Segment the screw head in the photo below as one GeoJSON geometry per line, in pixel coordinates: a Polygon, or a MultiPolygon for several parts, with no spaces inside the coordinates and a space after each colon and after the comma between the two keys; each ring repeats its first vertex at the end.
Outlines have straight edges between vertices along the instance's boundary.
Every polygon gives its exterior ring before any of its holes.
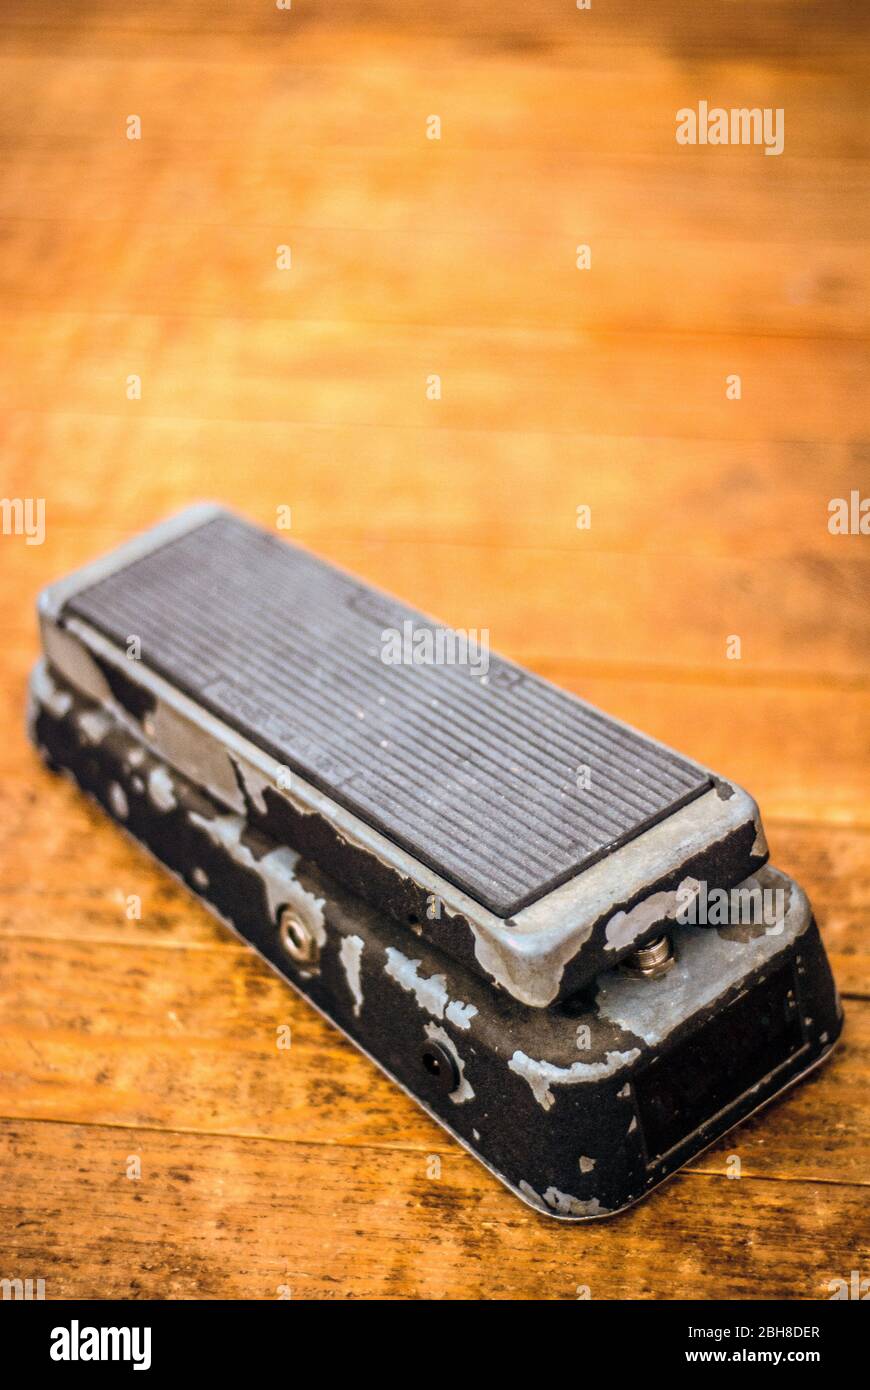
{"type": "Polygon", "coordinates": [[[636,978],[655,979],[665,974],[673,967],[675,960],[671,940],[666,934],[646,943],[625,959],[621,964],[622,971],[636,978]]]}
{"type": "Polygon", "coordinates": [[[280,910],[278,926],[281,945],[290,958],[299,965],[315,965],[319,958],[319,945],[310,927],[293,907],[285,906],[280,910]]]}

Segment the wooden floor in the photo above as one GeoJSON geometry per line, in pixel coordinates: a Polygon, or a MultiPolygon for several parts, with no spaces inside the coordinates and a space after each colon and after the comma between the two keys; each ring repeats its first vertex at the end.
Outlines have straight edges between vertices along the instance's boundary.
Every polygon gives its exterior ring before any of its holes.
{"type": "Polygon", "coordinates": [[[869,491],[866,41],[854,4],[746,0],[710,7],[683,0],[519,4],[497,0],[295,0],[289,13],[263,0],[93,0],[48,7],[6,0],[0,61],[0,423],[3,497],[46,498],[46,543],[0,536],[3,730],[0,794],[0,1277],[45,1278],[47,1296],[521,1298],[830,1297],[830,1281],[869,1271],[867,1139],[870,1048],[867,537],[828,533],[828,500],[869,491]],[[522,1206],[74,792],[42,771],[22,732],[26,677],[37,651],[33,601],[40,586],[194,498],[218,498],[268,525],[290,505],[294,539],[458,626],[489,627],[495,647],[747,785],[763,806],[775,860],[810,890],[847,1006],[844,1042],[827,1068],[711,1150],[639,1207],[612,1221],[566,1229],[522,1206]],[[785,150],[676,146],[674,113],[699,102],[784,108],[785,150]],[[142,897],[142,922],[125,917],[127,895],[142,897]],[[276,1049],[276,1028],[291,1024],[292,1050],[276,1049]],[[742,399],[725,397],[731,374],[742,378],[742,399]]]}

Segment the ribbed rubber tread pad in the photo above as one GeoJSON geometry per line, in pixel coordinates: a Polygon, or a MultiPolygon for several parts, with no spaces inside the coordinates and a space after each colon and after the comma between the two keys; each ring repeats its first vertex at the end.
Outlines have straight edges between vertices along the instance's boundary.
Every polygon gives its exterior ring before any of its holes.
{"type": "Polygon", "coordinates": [[[73,612],[123,647],[133,634],[141,639],[142,661],[203,706],[501,917],[515,912],[707,789],[710,779],[680,758],[541,679],[493,655],[485,678],[471,673],[471,665],[387,665],[382,660],[382,632],[412,621],[414,632],[439,630],[432,620],[278,538],[223,513],[94,584],[71,599],[65,612],[73,612]],[[578,788],[578,769],[589,768],[589,789],[578,788]]]}

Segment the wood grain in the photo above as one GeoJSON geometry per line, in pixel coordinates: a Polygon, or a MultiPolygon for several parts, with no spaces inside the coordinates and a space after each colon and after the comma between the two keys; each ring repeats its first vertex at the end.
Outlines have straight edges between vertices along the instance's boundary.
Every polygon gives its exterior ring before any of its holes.
{"type": "Polygon", "coordinates": [[[618,0],[583,13],[567,2],[296,0],[288,13],[254,0],[80,0],[50,8],[7,0],[0,65],[0,492],[47,500],[45,544],[0,535],[0,1239],[5,1274],[46,1278],[48,1296],[506,1298],[828,1297],[828,1281],[868,1267],[867,1125],[870,1036],[867,537],[829,533],[829,501],[868,489],[868,35],[848,0],[759,0],[716,7],[618,0]],[[525,1209],[65,783],[42,770],[22,731],[27,675],[38,649],[33,607],[39,587],[193,499],[214,496],[269,526],[290,505],[295,540],[451,623],[489,629],[496,648],[748,786],[763,807],[774,859],[808,888],[847,1007],[845,1039],[830,1065],[710,1150],[642,1205],[612,1221],[566,1230],[525,1209]],[[786,149],[676,147],[674,112],[699,101],[784,108],[786,149]],[[279,1053],[274,1029],[290,1022],[294,1045],[279,1053]],[[125,917],[127,894],[142,898],[141,922],[125,917]],[[141,115],[142,140],[124,138],[129,114],[141,115]],[[725,377],[741,376],[741,400],[726,399],[725,377]],[[431,113],[442,117],[442,140],[425,139],[431,113]],[[126,398],[129,375],[141,376],[141,400],[126,398]],[[128,1156],[141,1157],[142,1179],[126,1178],[128,1156]],[[580,244],[591,246],[591,270],[575,266],[580,244]],[[278,246],[291,247],[291,270],[276,268],[278,246]],[[430,374],[441,376],[441,400],[426,397],[430,374]],[[579,505],[591,507],[592,528],[577,530],[579,505]]]}
{"type": "Polygon", "coordinates": [[[619,1221],[566,1229],[526,1209],[491,1180],[482,1181],[476,1163],[457,1149],[442,1157],[440,1178],[429,1178],[432,1154],[394,1150],[386,1164],[381,1149],[215,1137],[87,1125],[66,1125],[8,1120],[0,1123],[3,1170],[12,1176],[0,1190],[0,1208],[8,1223],[16,1266],[46,1279],[46,1297],[88,1297],[96,1282],[107,1297],[403,1298],[541,1298],[705,1297],[726,1287],[739,1297],[826,1298],[829,1282],[867,1258],[866,1242],[855,1239],[867,1193],[851,1185],[771,1182],[682,1174],[667,1185],[660,1201],[641,1204],[619,1221]],[[72,1229],[62,1216],[80,1204],[87,1216],[72,1229]],[[130,1157],[140,1159],[142,1178],[126,1178],[130,1157]]]}

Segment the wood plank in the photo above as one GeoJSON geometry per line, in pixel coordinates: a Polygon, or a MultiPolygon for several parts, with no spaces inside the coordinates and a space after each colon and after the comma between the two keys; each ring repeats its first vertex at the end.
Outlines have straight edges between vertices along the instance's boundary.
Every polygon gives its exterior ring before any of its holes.
{"type": "Polygon", "coordinates": [[[799,339],[718,339],[700,335],[570,333],[541,336],[522,330],[415,328],[385,324],[374,339],[367,326],[348,323],[297,323],[291,336],[280,321],[32,312],[0,313],[0,334],[16,341],[16,354],[5,362],[0,380],[7,408],[106,414],[130,420],[155,415],[187,419],[243,419],[379,428],[576,431],[579,421],[587,433],[748,440],[768,437],[845,442],[861,439],[870,427],[864,383],[870,363],[866,345],[829,339],[822,355],[816,342],[799,339]],[[742,400],[726,398],[726,379],[734,372],[742,376],[742,400]],[[141,378],[141,399],[126,399],[129,374],[141,378]],[[441,400],[429,395],[433,375],[440,377],[441,400]]]}
{"type": "Polygon", "coordinates": [[[519,64],[514,53],[440,57],[414,41],[399,52],[385,51],[377,39],[352,35],[343,43],[311,44],[303,32],[255,64],[144,56],[132,66],[127,59],[91,58],[86,46],[72,54],[6,58],[15,89],[42,91],[44,100],[27,108],[13,90],[0,105],[30,148],[98,148],[105,159],[126,160],[131,154],[123,123],[130,111],[140,115],[144,139],[153,151],[184,155],[256,153],[283,143],[312,147],[401,148],[409,159],[430,160],[449,145],[470,150],[571,152],[594,156],[680,155],[692,163],[697,151],[676,145],[676,112],[703,97],[710,107],[753,109],[760,105],[785,112],[781,153],[769,157],[759,145],[702,148],[704,159],[746,167],[792,157],[868,158],[870,138],[861,104],[865,73],[857,53],[853,71],[767,69],[760,103],[758,71],[744,59],[698,64],[689,83],[675,55],[650,51],[622,62],[603,61],[593,50],[578,48],[569,62],[553,62],[550,52],[526,54],[519,64]],[[434,112],[442,119],[437,149],[426,137],[426,120],[434,112]],[[106,125],[108,112],[118,113],[113,128],[106,125]]]}
{"type": "Polygon", "coordinates": [[[97,13],[89,0],[67,0],[59,23],[53,11],[34,10],[27,0],[7,0],[7,25],[13,33],[62,49],[65,44],[93,43],[104,35],[116,43],[129,39],[124,54],[140,54],[143,34],[162,51],[172,51],[187,37],[206,49],[227,40],[244,51],[321,32],[334,44],[337,33],[375,33],[379,39],[442,37],[482,52],[512,50],[520,59],[548,48],[582,48],[597,44],[644,50],[662,48],[685,61],[705,56],[766,59],[781,67],[791,60],[829,65],[852,56],[863,37],[849,0],[752,0],[704,12],[687,0],[663,0],[653,8],[641,0],[615,0],[584,13],[560,0],[539,0],[532,12],[526,3],[506,3],[502,0],[445,0],[434,9],[426,0],[366,0],[334,0],[327,8],[296,2],[291,11],[278,12],[253,0],[151,0],[134,8],[118,9],[107,0],[101,0],[97,13]]]}
{"type": "MultiPolygon", "coordinates": [[[[705,149],[610,159],[580,151],[470,150],[449,143],[429,158],[411,158],[400,149],[301,148],[282,140],[254,151],[161,148],[108,135],[90,150],[60,149],[48,143],[29,150],[24,133],[6,155],[0,197],[0,218],[127,220],[131,225],[192,223],[212,227],[365,229],[369,231],[411,229],[447,234],[471,226],[490,231],[491,240],[516,232],[547,236],[572,254],[577,243],[629,234],[640,244],[680,236],[692,241],[804,242],[810,257],[814,243],[856,242],[866,237],[869,220],[867,161],[848,159],[769,159],[749,151],[723,151],[724,161],[704,160],[705,149]]],[[[775,257],[769,267],[773,279],[778,273],[775,257]]]]}
{"type": "Polygon", "coordinates": [[[766,825],[773,862],[805,886],[821,929],[838,986],[844,996],[870,997],[870,847],[866,832],[831,826],[790,824],[767,818],[766,825]]]}
{"type": "MultiPolygon", "coordinates": [[[[7,557],[10,583],[25,565],[36,583],[45,583],[209,490],[266,527],[275,527],[279,506],[292,506],[291,539],[338,560],[344,548],[377,583],[388,584],[389,555],[436,547],[445,554],[445,586],[453,579],[460,594],[484,584],[469,567],[489,565],[493,550],[543,550],[672,558],[677,526],[679,557],[736,562],[748,557],[760,562],[803,559],[807,581],[818,586],[832,563],[863,557],[862,537],[830,535],[828,502],[861,485],[866,464],[864,445],[790,439],[757,441],[701,440],[542,432],[378,429],[236,420],[191,422],[151,416],[123,418],[72,412],[0,411],[0,430],[8,448],[2,463],[5,486],[15,495],[50,493],[46,545],[0,549],[0,566],[7,557]],[[592,508],[592,526],[578,535],[577,506],[585,503],[592,508]],[[98,487],[103,505],[94,509],[92,487],[98,487]],[[57,467],[74,455],[77,467],[57,467]]],[[[812,623],[802,642],[821,640],[821,624],[812,623]]],[[[830,670],[832,652],[818,652],[818,670],[830,670]]],[[[404,597],[416,602],[413,586],[404,597]]]]}
{"type": "Polygon", "coordinates": [[[866,1193],[834,1183],[775,1183],[683,1173],[634,1209],[612,1220],[569,1229],[525,1208],[459,1150],[442,1160],[439,1178],[430,1177],[430,1154],[395,1150],[386,1164],[380,1150],[155,1133],[150,1131],[7,1121],[0,1123],[0,1220],[7,1231],[6,1264],[24,1277],[45,1277],[47,1298],[464,1298],[480,1299],[757,1298],[828,1299],[832,1281],[867,1263],[866,1193]],[[140,1180],[125,1177],[130,1155],[141,1160],[140,1180]]]}
{"type": "Polygon", "coordinates": [[[286,323],[340,319],[344,322],[535,328],[544,336],[556,330],[651,330],[664,332],[757,333],[791,336],[859,337],[870,332],[870,275],[861,243],[769,243],[767,256],[759,257],[757,243],[630,239],[618,233],[594,239],[592,271],[577,271],[574,247],[544,233],[468,228],[459,233],[356,231],[304,227],[222,228],[219,236],[205,225],[159,226],[103,221],[89,230],[90,256],[82,260],[76,224],[57,219],[50,227],[12,220],[1,225],[6,254],[0,266],[0,295],[6,307],[57,312],[193,314],[281,320],[286,323]],[[280,245],[291,246],[292,270],[276,269],[276,251],[280,245]],[[768,256],[777,263],[772,276],[768,256]]]}

